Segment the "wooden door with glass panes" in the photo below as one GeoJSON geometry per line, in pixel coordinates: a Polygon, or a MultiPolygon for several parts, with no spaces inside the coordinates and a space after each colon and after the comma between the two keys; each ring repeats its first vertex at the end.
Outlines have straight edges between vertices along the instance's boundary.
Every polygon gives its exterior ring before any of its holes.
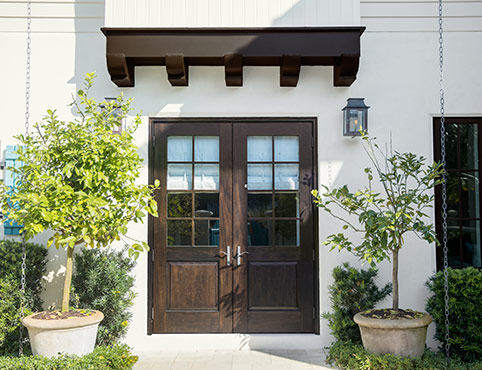
{"type": "Polygon", "coordinates": [[[154,143],[152,177],[160,180],[161,188],[157,196],[160,217],[152,220],[152,246],[154,253],[152,285],[153,333],[199,333],[238,332],[243,333],[314,332],[313,309],[314,305],[313,262],[313,210],[310,192],[313,187],[313,122],[245,122],[182,120],[167,122],[153,120],[154,143]]]}

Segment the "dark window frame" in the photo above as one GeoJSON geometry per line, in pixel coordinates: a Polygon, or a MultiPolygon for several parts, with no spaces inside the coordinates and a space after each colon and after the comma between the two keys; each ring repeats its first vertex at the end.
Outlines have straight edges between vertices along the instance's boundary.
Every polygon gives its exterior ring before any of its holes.
{"type": "MultiPolygon", "coordinates": [[[[478,170],[470,169],[468,171],[477,172],[479,176],[479,218],[463,218],[460,212],[457,216],[449,219],[459,221],[459,250],[460,266],[450,266],[453,268],[463,268],[464,259],[463,250],[463,237],[461,225],[462,221],[477,220],[482,223],[482,180],[482,167],[482,117],[445,117],[445,125],[460,124],[478,124],[478,170]]],[[[435,188],[435,227],[438,239],[442,241],[442,189],[440,185],[435,188]]],[[[440,133],[441,117],[433,117],[434,161],[441,161],[441,137],[440,133]]],[[[443,270],[443,251],[441,246],[436,248],[436,257],[437,271],[443,270]]],[[[460,155],[461,151],[460,142],[458,139],[457,150],[457,168],[449,172],[462,172],[467,169],[461,167],[460,155]]],[[[481,239],[482,239],[482,227],[478,227],[481,239]]],[[[459,211],[461,206],[459,200],[459,211]]],[[[459,192],[460,194],[460,185],[459,192]]]]}

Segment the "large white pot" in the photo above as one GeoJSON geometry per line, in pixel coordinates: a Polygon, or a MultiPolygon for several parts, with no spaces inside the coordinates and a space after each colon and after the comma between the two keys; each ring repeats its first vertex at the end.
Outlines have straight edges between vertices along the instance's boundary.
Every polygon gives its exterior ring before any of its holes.
{"type": "Polygon", "coordinates": [[[22,321],[24,326],[28,329],[31,347],[33,354],[48,357],[52,357],[56,356],[60,353],[77,355],[81,356],[92,352],[94,348],[96,340],[98,326],[104,317],[103,313],[99,311],[93,311],[93,314],[85,317],[76,317],[59,320],[42,320],[33,318],[34,314],[25,317],[22,321]]]}
{"type": "Polygon", "coordinates": [[[359,326],[363,344],[365,349],[376,354],[384,354],[389,353],[404,357],[420,358],[423,354],[425,349],[426,337],[428,325],[432,322],[432,318],[428,313],[419,318],[409,319],[398,319],[394,320],[371,318],[363,316],[363,312],[355,314],[354,320],[359,326]]]}

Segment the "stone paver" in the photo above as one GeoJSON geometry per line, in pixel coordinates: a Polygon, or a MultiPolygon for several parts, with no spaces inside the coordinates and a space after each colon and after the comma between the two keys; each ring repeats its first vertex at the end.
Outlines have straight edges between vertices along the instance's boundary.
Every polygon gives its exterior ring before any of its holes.
{"type": "Polygon", "coordinates": [[[134,370],[324,370],[333,369],[325,364],[325,353],[321,350],[259,350],[227,351],[193,351],[185,352],[175,351],[143,352],[137,353],[139,356],[139,362],[135,365],[134,370]]]}

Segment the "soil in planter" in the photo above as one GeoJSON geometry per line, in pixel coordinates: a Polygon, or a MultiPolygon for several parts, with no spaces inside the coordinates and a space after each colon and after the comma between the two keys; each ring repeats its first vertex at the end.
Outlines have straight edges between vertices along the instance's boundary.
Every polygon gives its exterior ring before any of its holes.
{"type": "Polygon", "coordinates": [[[72,310],[68,312],[54,311],[46,311],[40,312],[36,314],[32,317],[33,319],[44,320],[62,320],[72,318],[87,317],[93,315],[94,311],[82,309],[83,310],[72,310]]]}
{"type": "Polygon", "coordinates": [[[423,317],[425,313],[415,311],[408,309],[407,310],[401,309],[396,310],[392,309],[373,309],[361,314],[365,317],[379,319],[395,320],[406,319],[417,319],[423,317]]]}

